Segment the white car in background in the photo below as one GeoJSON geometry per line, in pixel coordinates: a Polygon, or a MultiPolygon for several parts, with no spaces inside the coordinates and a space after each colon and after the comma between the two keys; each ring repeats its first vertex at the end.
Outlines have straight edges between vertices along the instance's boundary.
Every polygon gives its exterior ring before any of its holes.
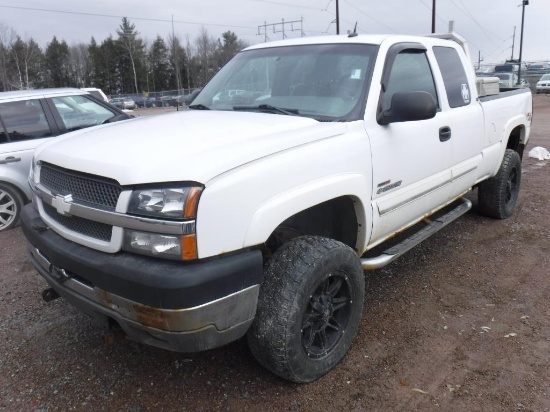
{"type": "Polygon", "coordinates": [[[35,147],[53,137],[83,128],[127,119],[131,117],[118,109],[92,96],[89,92],[78,89],[64,88],[66,89],[48,89],[4,92],[0,92],[0,232],[11,228],[17,225],[22,206],[31,200],[31,191],[27,181],[35,147]]]}
{"type": "Polygon", "coordinates": [[[550,93],[550,74],[544,74],[537,83],[536,86],[536,93],[550,93]]]}
{"type": "Polygon", "coordinates": [[[110,101],[109,100],[105,94],[101,89],[97,88],[82,88],[80,89],[88,92],[97,98],[104,101],[108,103],[110,101]]]}
{"type": "Polygon", "coordinates": [[[513,73],[501,73],[497,72],[492,75],[499,78],[499,88],[502,89],[529,87],[529,83],[522,78],[520,80],[518,84],[518,78],[517,74],[513,73]]]}
{"type": "Polygon", "coordinates": [[[238,89],[235,89],[231,90],[225,90],[217,94],[212,98],[212,102],[213,104],[220,103],[224,104],[225,103],[231,103],[235,100],[240,96],[242,96],[245,92],[245,90],[238,89]]]}

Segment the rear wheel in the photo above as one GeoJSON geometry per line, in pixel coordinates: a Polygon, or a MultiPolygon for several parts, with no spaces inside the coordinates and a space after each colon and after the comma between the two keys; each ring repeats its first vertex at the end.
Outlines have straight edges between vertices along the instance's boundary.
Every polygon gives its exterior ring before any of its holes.
{"type": "Polygon", "coordinates": [[[276,251],[266,266],[255,320],[248,334],[248,340],[252,353],[263,366],[284,379],[299,383],[312,381],[324,375],[340,362],[347,352],[357,331],[362,314],[364,291],[364,275],[355,251],[342,243],[326,238],[306,236],[293,239],[276,251]]]}
{"type": "Polygon", "coordinates": [[[23,199],[18,190],[11,186],[0,182],[0,231],[2,231],[10,229],[17,225],[19,221],[21,209],[23,205],[23,199]]]}
{"type": "Polygon", "coordinates": [[[478,191],[478,206],[480,214],[499,219],[504,219],[510,217],[514,212],[518,197],[521,183],[521,159],[518,153],[510,149],[507,149],[498,172],[495,176],[480,184],[478,191]]]}

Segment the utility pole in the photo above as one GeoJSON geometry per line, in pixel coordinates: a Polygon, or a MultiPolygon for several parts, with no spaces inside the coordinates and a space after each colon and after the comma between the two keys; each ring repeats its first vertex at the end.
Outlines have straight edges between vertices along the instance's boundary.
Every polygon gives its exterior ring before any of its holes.
{"type": "Polygon", "coordinates": [[[515,60],[514,59],[514,54],[515,40],[516,26],[514,26],[513,41],[512,46],[511,61],[515,60]]]}
{"type": "Polygon", "coordinates": [[[336,0],[336,33],[337,35],[340,34],[339,16],[339,0],[336,0]]]}
{"type": "Polygon", "coordinates": [[[520,44],[519,59],[518,78],[517,82],[518,86],[520,84],[521,70],[522,58],[523,40],[524,26],[525,10],[525,6],[529,4],[529,0],[522,0],[522,20],[521,25],[520,44]]]}
{"type": "Polygon", "coordinates": [[[300,31],[302,37],[304,36],[303,29],[303,16],[300,20],[288,21],[283,20],[279,23],[267,24],[265,21],[263,25],[258,26],[258,31],[257,35],[264,35],[264,43],[270,38],[267,35],[267,31],[268,27],[273,29],[273,33],[282,33],[282,38],[285,39],[286,37],[285,29],[291,32],[296,31],[300,31]],[[300,26],[295,26],[298,22],[300,26]],[[263,32],[261,31],[263,27],[263,32]]]}
{"type": "Polygon", "coordinates": [[[178,57],[176,54],[176,43],[175,45],[176,39],[175,41],[174,25],[173,14],[172,17],[172,52],[174,59],[175,63],[176,85],[178,90],[178,94],[180,93],[181,85],[181,81],[178,62],[178,57]]]}
{"type": "Polygon", "coordinates": [[[436,25],[436,0],[433,0],[432,7],[432,24],[431,33],[435,33],[436,25]]]}
{"type": "Polygon", "coordinates": [[[481,51],[478,51],[478,70],[477,68],[478,72],[480,70],[481,62],[482,60],[483,62],[483,58],[481,56],[481,51]]]}

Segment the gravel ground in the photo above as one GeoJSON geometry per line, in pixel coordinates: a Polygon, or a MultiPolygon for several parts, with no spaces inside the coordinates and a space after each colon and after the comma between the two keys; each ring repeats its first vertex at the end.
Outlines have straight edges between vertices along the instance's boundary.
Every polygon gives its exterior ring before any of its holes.
{"type": "MultiPolygon", "coordinates": [[[[192,355],[180,354],[140,345],[124,340],[108,346],[103,343],[101,326],[74,309],[61,299],[48,303],[43,302],[40,295],[46,284],[26,260],[22,233],[19,228],[0,234],[0,411],[121,411],[222,410],[303,411],[330,410],[371,411],[550,411],[550,282],[549,278],[550,162],[527,158],[527,152],[533,146],[550,147],[550,96],[535,96],[535,112],[532,137],[523,161],[523,185],[516,214],[505,222],[483,218],[476,215],[476,192],[469,196],[475,204],[473,210],[386,268],[367,273],[365,312],[359,333],[350,352],[336,369],[316,382],[306,385],[296,385],[278,379],[260,367],[252,358],[245,341],[241,340],[222,348],[192,355]]],[[[148,109],[143,114],[160,112],[148,109]]]]}

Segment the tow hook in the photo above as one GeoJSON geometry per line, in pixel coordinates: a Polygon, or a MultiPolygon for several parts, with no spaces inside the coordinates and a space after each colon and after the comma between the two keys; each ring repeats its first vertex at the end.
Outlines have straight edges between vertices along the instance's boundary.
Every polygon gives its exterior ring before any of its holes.
{"type": "Polygon", "coordinates": [[[47,302],[53,301],[54,300],[60,297],[60,296],[53,288],[50,288],[43,290],[42,295],[43,300],[47,302]]]}

